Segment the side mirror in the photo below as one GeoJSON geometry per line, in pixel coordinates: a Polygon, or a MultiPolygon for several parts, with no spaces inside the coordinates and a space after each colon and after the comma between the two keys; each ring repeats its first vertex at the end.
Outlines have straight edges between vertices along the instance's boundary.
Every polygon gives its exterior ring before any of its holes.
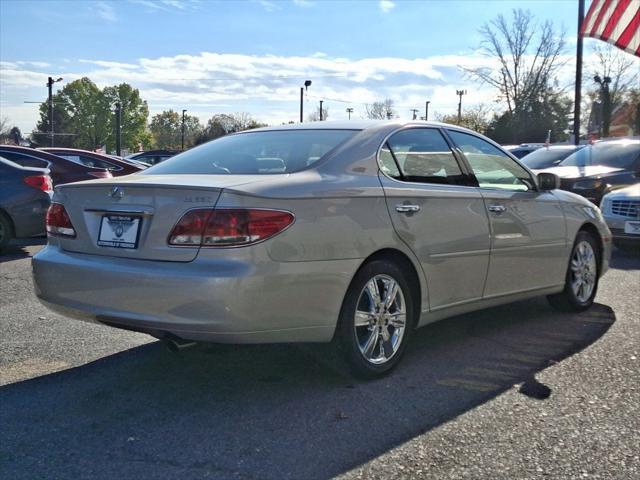
{"type": "Polygon", "coordinates": [[[543,191],[547,191],[561,188],[560,187],[560,178],[555,174],[546,172],[542,172],[537,174],[539,190],[543,191]]]}

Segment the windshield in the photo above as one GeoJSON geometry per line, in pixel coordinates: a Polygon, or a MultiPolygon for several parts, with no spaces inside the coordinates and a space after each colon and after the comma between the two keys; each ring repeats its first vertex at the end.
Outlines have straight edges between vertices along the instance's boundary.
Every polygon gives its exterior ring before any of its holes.
{"type": "Polygon", "coordinates": [[[317,162],[326,154],[355,134],[355,130],[319,130],[287,130],[252,132],[226,136],[175,156],[146,170],[144,174],[276,174],[296,172],[307,168],[317,162]]]}
{"type": "Polygon", "coordinates": [[[559,166],[583,166],[600,165],[614,168],[629,169],[640,154],[640,141],[638,142],[603,142],[588,146],[574,153],[561,162],[559,166]]]}
{"type": "Polygon", "coordinates": [[[526,166],[532,169],[541,169],[553,166],[559,163],[577,150],[573,148],[557,148],[553,149],[541,148],[524,156],[521,160],[526,166]]]}

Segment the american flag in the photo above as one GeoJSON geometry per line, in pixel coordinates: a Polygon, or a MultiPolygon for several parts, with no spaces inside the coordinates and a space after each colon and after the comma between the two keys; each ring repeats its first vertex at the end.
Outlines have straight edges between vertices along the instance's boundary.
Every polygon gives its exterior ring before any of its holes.
{"type": "Polygon", "coordinates": [[[593,0],[584,20],[581,33],[583,36],[597,38],[612,44],[636,56],[640,56],[640,0],[593,0]]]}

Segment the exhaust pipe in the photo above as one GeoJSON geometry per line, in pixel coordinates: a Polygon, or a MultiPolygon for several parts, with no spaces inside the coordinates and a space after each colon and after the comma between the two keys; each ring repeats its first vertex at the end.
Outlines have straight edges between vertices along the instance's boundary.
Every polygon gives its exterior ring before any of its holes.
{"type": "Polygon", "coordinates": [[[180,352],[185,349],[193,347],[197,345],[197,342],[185,340],[181,339],[177,337],[166,337],[162,339],[162,341],[168,350],[174,353],[180,352]]]}

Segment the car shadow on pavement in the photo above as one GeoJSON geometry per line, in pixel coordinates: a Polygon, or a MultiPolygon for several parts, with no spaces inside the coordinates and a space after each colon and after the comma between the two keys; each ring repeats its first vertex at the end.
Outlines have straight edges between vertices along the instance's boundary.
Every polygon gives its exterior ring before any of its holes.
{"type": "Polygon", "coordinates": [[[537,373],[591,345],[601,337],[616,320],[611,308],[598,304],[583,314],[560,314],[551,310],[542,298],[451,318],[417,331],[400,366],[390,375],[377,381],[358,382],[336,370],[329,348],[288,345],[252,346],[209,345],[172,354],[156,342],[115,354],[88,364],[0,388],[0,478],[160,478],[326,479],[347,471],[514,388],[542,402],[553,396],[554,385],[542,385],[534,378],[537,373]]]}
{"type": "Polygon", "coordinates": [[[42,246],[46,245],[47,241],[46,237],[33,237],[35,238],[13,240],[7,245],[0,249],[0,263],[11,261],[32,256],[32,254],[27,247],[42,246]]]}
{"type": "Polygon", "coordinates": [[[637,252],[628,250],[624,250],[616,248],[612,253],[612,256],[610,262],[610,267],[615,269],[626,270],[640,270],[640,247],[637,252]]]}

